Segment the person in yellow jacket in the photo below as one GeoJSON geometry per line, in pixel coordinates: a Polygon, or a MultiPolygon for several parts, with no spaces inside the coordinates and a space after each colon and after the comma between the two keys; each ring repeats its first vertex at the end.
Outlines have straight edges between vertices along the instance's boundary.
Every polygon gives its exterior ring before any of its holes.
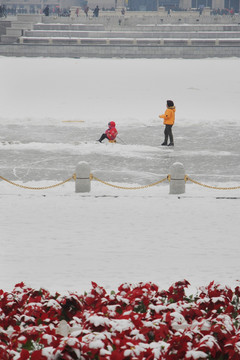
{"type": "Polygon", "coordinates": [[[165,136],[164,142],[160,145],[165,146],[174,146],[174,143],[172,131],[172,126],[174,125],[175,119],[175,113],[176,109],[172,100],[167,100],[167,108],[164,114],[160,115],[159,114],[159,118],[163,118],[164,119],[163,123],[165,126],[164,134],[165,136]],[[170,143],[168,145],[168,138],[170,139],[170,143]]]}

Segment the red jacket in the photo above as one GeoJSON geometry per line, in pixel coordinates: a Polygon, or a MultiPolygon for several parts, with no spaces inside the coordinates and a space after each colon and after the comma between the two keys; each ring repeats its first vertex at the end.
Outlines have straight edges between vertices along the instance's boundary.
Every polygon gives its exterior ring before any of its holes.
{"type": "Polygon", "coordinates": [[[116,137],[118,133],[115,127],[115,125],[116,127],[115,122],[112,121],[108,124],[109,128],[105,131],[105,135],[106,134],[108,139],[110,140],[114,140],[116,137]]]}

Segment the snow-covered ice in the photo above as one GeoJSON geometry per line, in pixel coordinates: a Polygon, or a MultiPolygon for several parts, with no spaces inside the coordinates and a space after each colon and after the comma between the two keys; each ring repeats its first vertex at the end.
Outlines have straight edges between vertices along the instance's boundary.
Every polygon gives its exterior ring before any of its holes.
{"type": "MultiPolygon", "coordinates": [[[[88,161],[94,175],[106,181],[124,186],[134,186],[152,183],[166,176],[172,163],[179,161],[183,163],[187,174],[196,180],[210,185],[222,187],[240,186],[239,115],[238,103],[240,90],[239,59],[164,60],[134,59],[78,59],[10,58],[0,57],[0,65],[2,69],[0,93],[1,104],[0,117],[0,175],[16,183],[36,187],[48,186],[69,178],[74,172],[77,163],[82,160],[88,161]],[[174,100],[177,109],[174,129],[175,149],[162,149],[160,145],[163,139],[163,124],[157,116],[165,111],[165,101],[170,98],[174,100]],[[95,142],[110,120],[116,121],[120,139],[118,144],[99,144],[95,142]]],[[[33,190],[18,188],[2,180],[0,184],[1,218],[0,288],[10,291],[16,282],[23,281],[31,287],[44,287],[52,291],[64,292],[70,290],[83,291],[89,289],[93,280],[110,291],[124,282],[151,281],[166,289],[174,282],[185,277],[195,288],[213,280],[233,286],[238,282],[240,270],[239,255],[239,236],[240,190],[217,190],[206,188],[187,182],[185,195],[170,195],[168,182],[150,188],[138,190],[125,190],[113,188],[92,180],[92,191],[88,194],[75,194],[74,180],[50,190],[33,190]]]]}

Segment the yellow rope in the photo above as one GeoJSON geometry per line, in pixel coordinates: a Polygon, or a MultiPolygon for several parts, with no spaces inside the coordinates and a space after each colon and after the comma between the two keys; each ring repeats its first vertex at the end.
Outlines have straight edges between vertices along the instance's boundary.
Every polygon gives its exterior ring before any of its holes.
{"type": "Polygon", "coordinates": [[[188,176],[186,174],[185,179],[185,181],[189,181],[188,180],[198,185],[208,188],[220,190],[233,190],[240,189],[240,186],[234,187],[217,187],[204,184],[203,184],[192,179],[188,176]]]}
{"type": "Polygon", "coordinates": [[[4,180],[4,181],[8,182],[8,183],[21,188],[33,190],[43,190],[53,188],[62,185],[66,183],[72,179],[74,179],[75,174],[69,178],[64,181],[61,182],[53,185],[42,187],[33,187],[21,185],[11,181],[1,176],[0,175],[0,179],[4,180]]]}
{"type": "Polygon", "coordinates": [[[62,120],[62,122],[84,122],[84,120],[62,120]]]}
{"type": "MultiPolygon", "coordinates": [[[[147,188],[157,185],[167,180],[169,181],[171,180],[171,176],[169,175],[166,177],[156,182],[146,185],[135,187],[127,187],[115,185],[102,180],[98,178],[92,174],[90,174],[89,179],[91,180],[95,180],[106,185],[116,188],[120,189],[131,190],[135,190],[147,188]]],[[[73,179],[75,182],[76,180],[76,174],[74,173],[71,177],[59,183],[48,186],[40,187],[33,187],[21,185],[11,181],[1,176],[0,177],[1,180],[8,182],[8,183],[21,188],[33,190],[44,190],[60,186],[68,182],[73,179]]],[[[217,187],[204,184],[194,180],[187,175],[185,175],[185,182],[190,181],[198,185],[208,188],[220,190],[233,190],[240,189],[240,186],[232,187],[217,187]]]]}
{"type": "Polygon", "coordinates": [[[96,177],[91,174],[90,177],[91,181],[93,179],[104,184],[115,188],[129,190],[133,190],[142,189],[154,186],[159,184],[169,179],[167,177],[161,180],[148,185],[141,186],[137,187],[127,187],[115,185],[102,180],[96,177]]]}

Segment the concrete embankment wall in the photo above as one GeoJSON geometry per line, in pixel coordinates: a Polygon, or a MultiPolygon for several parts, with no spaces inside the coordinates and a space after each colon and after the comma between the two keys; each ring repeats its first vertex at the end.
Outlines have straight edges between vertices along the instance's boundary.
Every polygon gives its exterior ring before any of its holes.
{"type": "Polygon", "coordinates": [[[0,56],[6,56],[49,57],[63,57],[76,58],[85,57],[108,58],[114,57],[125,58],[187,58],[192,59],[196,58],[217,57],[240,57],[240,46],[165,46],[159,47],[161,46],[125,46],[127,45],[118,46],[114,45],[110,46],[99,45],[89,46],[83,45],[79,46],[75,45],[53,45],[19,44],[1,45],[0,43],[0,56]]]}

